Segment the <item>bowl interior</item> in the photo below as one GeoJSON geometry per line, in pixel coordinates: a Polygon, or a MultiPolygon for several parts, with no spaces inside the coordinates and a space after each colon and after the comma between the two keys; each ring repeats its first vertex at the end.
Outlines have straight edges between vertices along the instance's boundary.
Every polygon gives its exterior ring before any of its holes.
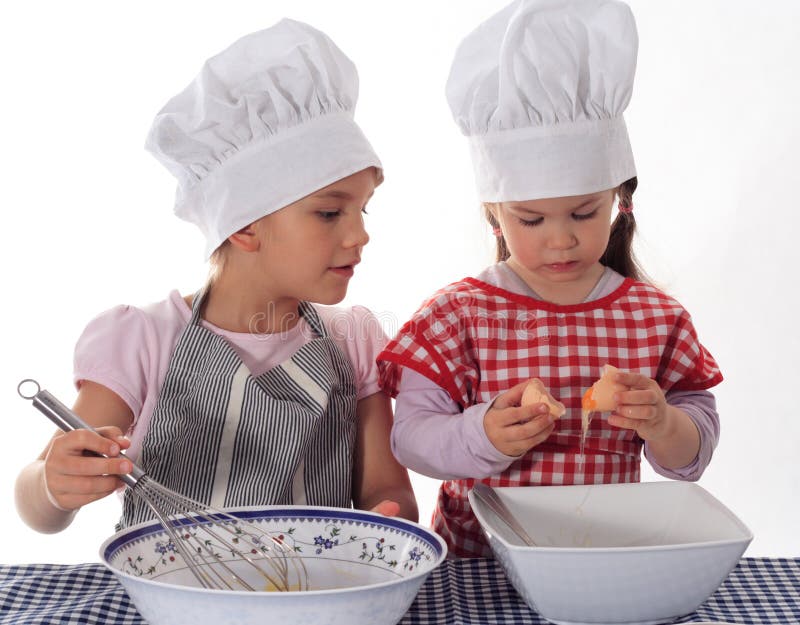
{"type": "MultiPolygon", "coordinates": [[[[636,548],[747,540],[752,538],[751,532],[733,513],[701,487],[689,482],[651,482],[641,483],[577,486],[521,487],[497,488],[497,493],[539,547],[568,548],[636,548]]],[[[497,516],[471,494],[470,499],[485,529],[513,546],[522,546],[522,542],[497,516]]]]}
{"type": "MultiPolygon", "coordinates": [[[[430,530],[411,522],[366,512],[347,509],[285,506],[281,507],[237,508],[224,511],[237,518],[244,532],[241,539],[216,531],[216,535],[209,534],[207,525],[187,526],[180,535],[199,539],[212,550],[216,561],[221,561],[256,590],[273,590],[275,586],[248,563],[241,553],[226,547],[234,541],[236,548],[247,553],[252,549],[255,556],[259,540],[268,542],[270,537],[281,542],[297,556],[287,559],[277,558],[278,564],[301,565],[308,573],[308,591],[316,592],[381,584],[427,574],[446,557],[446,547],[441,538],[430,530]]],[[[201,587],[186,565],[178,550],[160,524],[154,521],[130,527],[109,538],[101,547],[101,558],[115,573],[166,584],[201,587]]],[[[296,575],[290,572],[290,589],[296,589],[296,575]]]]}

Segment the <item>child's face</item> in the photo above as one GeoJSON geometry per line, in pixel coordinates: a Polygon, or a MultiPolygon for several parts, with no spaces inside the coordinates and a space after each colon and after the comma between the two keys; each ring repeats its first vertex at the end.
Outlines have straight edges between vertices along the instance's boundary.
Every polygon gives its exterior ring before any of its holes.
{"type": "Polygon", "coordinates": [[[599,261],[605,251],[610,235],[611,210],[616,193],[614,189],[585,195],[512,202],[504,202],[490,207],[499,222],[510,253],[509,262],[535,290],[544,297],[560,290],[567,294],[571,289],[578,293],[588,284],[590,290],[602,270],[599,261]]]}
{"type": "Polygon", "coordinates": [[[360,262],[361,251],[370,239],[364,227],[363,212],[375,188],[376,176],[374,168],[368,168],[321,189],[261,219],[257,224],[262,242],[260,253],[262,257],[260,264],[264,269],[275,298],[290,298],[334,305],[343,299],[356,265],[360,262]]]}

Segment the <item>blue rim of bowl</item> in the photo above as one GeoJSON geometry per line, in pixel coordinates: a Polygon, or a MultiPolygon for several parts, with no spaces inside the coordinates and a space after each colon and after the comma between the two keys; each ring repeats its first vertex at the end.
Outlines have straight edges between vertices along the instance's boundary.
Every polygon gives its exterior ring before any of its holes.
{"type": "MultiPolygon", "coordinates": [[[[416,537],[422,541],[434,551],[436,556],[433,566],[428,570],[419,571],[397,580],[336,589],[295,591],[268,593],[272,596],[290,596],[352,592],[395,584],[399,581],[407,581],[420,577],[426,577],[446,559],[448,549],[445,542],[437,533],[414,522],[398,517],[387,517],[378,513],[352,509],[308,506],[256,506],[254,507],[237,507],[224,510],[228,514],[243,519],[259,518],[264,519],[322,519],[376,523],[416,537]]],[[[119,531],[106,540],[100,547],[101,562],[113,573],[142,583],[183,589],[187,591],[209,592],[208,589],[186,585],[165,583],[131,575],[118,569],[110,564],[110,559],[123,544],[164,531],[160,521],[154,520],[141,523],[119,531]]],[[[252,595],[254,591],[212,590],[217,592],[252,595]]],[[[191,524],[191,520],[183,520],[181,525],[191,524]]]]}

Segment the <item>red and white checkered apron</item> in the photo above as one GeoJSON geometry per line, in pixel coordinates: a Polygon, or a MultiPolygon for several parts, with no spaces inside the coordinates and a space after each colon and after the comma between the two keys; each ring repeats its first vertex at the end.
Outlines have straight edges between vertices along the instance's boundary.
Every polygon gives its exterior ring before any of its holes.
{"type": "MultiPolygon", "coordinates": [[[[411,368],[440,385],[463,408],[487,401],[523,381],[536,376],[568,409],[547,441],[531,450],[500,474],[480,481],[497,486],[638,482],[642,441],[633,431],[610,427],[604,418],[593,418],[587,434],[584,460],[579,464],[582,394],[599,376],[606,362],[624,370],[639,372],[657,381],[663,390],[706,390],[723,380],[717,364],[698,340],[689,315],[675,300],[649,285],[626,279],[618,289],[602,299],[564,307],[516,294],[472,278],[468,278],[444,288],[426,302],[377,358],[382,388],[396,397],[403,366],[411,368]]],[[[465,479],[442,482],[432,524],[444,538],[455,556],[492,557],[466,496],[475,480],[465,479]]]]}

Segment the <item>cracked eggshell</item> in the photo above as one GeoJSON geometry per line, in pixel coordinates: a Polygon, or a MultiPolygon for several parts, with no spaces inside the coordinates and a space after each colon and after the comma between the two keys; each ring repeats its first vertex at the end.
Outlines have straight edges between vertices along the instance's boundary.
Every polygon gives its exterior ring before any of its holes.
{"type": "Polygon", "coordinates": [[[559,418],[565,414],[566,410],[564,404],[556,400],[547,390],[541,381],[537,378],[532,378],[525,387],[521,401],[521,405],[525,406],[539,403],[543,403],[547,405],[549,409],[549,413],[556,418],[559,418]]]}
{"type": "Polygon", "coordinates": [[[600,378],[587,390],[582,399],[582,409],[585,411],[599,412],[612,411],[615,407],[614,394],[618,392],[627,390],[626,386],[614,381],[615,376],[620,370],[610,364],[605,364],[600,378]]]}

